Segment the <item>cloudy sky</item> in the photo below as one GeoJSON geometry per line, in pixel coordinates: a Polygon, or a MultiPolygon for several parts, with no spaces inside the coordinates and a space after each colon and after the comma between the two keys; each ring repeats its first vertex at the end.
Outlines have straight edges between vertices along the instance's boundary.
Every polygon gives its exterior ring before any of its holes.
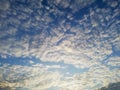
{"type": "Polygon", "coordinates": [[[0,0],[0,89],[7,90],[96,90],[99,88],[106,86],[110,83],[120,82],[120,0],[0,0]]]}

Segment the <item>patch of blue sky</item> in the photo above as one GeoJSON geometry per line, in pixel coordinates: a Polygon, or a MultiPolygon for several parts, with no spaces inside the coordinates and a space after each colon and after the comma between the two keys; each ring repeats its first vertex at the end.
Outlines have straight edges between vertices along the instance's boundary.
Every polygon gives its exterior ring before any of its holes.
{"type": "Polygon", "coordinates": [[[72,64],[65,64],[65,63],[61,61],[62,62],[43,62],[38,59],[37,59],[33,57],[31,58],[27,57],[25,58],[21,57],[17,57],[7,56],[9,57],[5,58],[0,57],[1,66],[5,64],[9,64],[10,66],[13,65],[29,66],[31,66],[37,64],[43,64],[45,66],[50,65],[48,66],[52,66],[51,67],[55,65],[59,65],[61,67],[59,68],[50,68],[47,70],[52,71],[58,71],[64,74],[70,73],[72,75],[76,73],[82,73],[88,71],[88,68],[83,69],[74,67],[72,64]],[[33,63],[30,63],[31,60],[33,63]]]}
{"type": "Polygon", "coordinates": [[[68,30],[64,33],[67,34],[77,35],[76,34],[75,32],[70,32],[72,31],[68,30]]]}
{"type": "Polygon", "coordinates": [[[0,57],[0,61],[2,65],[7,64],[12,65],[16,65],[27,66],[31,66],[31,63],[30,65],[29,60],[32,60],[29,58],[17,57],[7,56],[9,57],[5,58],[0,57]]]}
{"type": "Polygon", "coordinates": [[[112,56],[120,56],[120,49],[117,49],[114,45],[112,48],[113,54],[112,52],[112,56]]]}
{"type": "Polygon", "coordinates": [[[82,19],[84,15],[89,14],[89,6],[86,7],[81,9],[77,12],[73,14],[73,15],[76,20],[81,19],[82,19]]]}
{"type": "MultiPolygon", "coordinates": [[[[56,63],[56,64],[54,63],[55,65],[60,65],[61,66],[61,68],[51,68],[47,70],[50,70],[50,71],[58,71],[64,74],[64,75],[68,75],[69,74],[69,75],[74,75],[75,73],[84,73],[84,72],[87,72],[89,69],[87,68],[82,69],[82,68],[77,68],[71,64],[66,64],[64,62],[58,62],[58,63],[56,63]],[[63,67],[63,68],[62,68],[63,67]]],[[[50,65],[50,63],[51,63],[51,67],[53,64],[52,62],[49,62],[49,65],[50,65]]]]}
{"type": "Polygon", "coordinates": [[[100,8],[107,8],[106,5],[107,7],[106,3],[103,2],[103,0],[96,0],[93,5],[93,6],[97,6],[96,5],[100,8]]]}

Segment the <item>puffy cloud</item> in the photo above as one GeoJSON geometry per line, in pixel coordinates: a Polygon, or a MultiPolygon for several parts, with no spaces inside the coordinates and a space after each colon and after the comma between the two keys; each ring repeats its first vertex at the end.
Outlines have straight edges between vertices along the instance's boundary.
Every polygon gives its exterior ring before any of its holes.
{"type": "MultiPolygon", "coordinates": [[[[74,14],[81,9],[82,9],[88,5],[92,4],[95,0],[90,1],[90,0],[85,1],[83,0],[76,0],[71,3],[70,4],[71,0],[65,1],[56,0],[54,1],[46,1],[46,4],[44,1],[40,0],[37,3],[32,0],[32,2],[28,1],[28,6],[21,4],[26,2],[23,0],[19,6],[14,0],[11,3],[16,3],[10,7],[10,2],[5,4],[3,3],[2,7],[0,6],[0,10],[2,10],[0,24],[1,28],[0,29],[0,56],[3,58],[7,58],[7,56],[20,57],[30,57],[28,58],[34,57],[44,62],[58,63],[62,62],[67,65],[71,65],[77,69],[88,69],[88,71],[83,73],[73,74],[68,73],[69,77],[65,76],[58,72],[48,71],[51,69],[62,69],[67,68],[60,65],[55,65],[35,64],[32,59],[28,62],[32,64],[32,67],[15,65],[11,66],[8,65],[0,66],[0,85],[6,87],[18,88],[21,87],[30,89],[35,90],[45,89],[57,87],[63,90],[69,89],[72,90],[74,89],[79,90],[89,90],[87,89],[93,90],[93,88],[102,87],[100,86],[106,85],[110,82],[115,82],[120,80],[118,72],[119,72],[118,68],[119,64],[119,56],[114,56],[114,53],[119,53],[120,49],[120,41],[119,22],[118,18],[120,13],[117,7],[116,1],[112,4],[109,5],[116,8],[113,10],[108,7],[107,9],[105,8],[92,7],[91,9],[87,9],[89,13],[85,13],[81,19],[78,15],[78,19],[74,14]],[[67,12],[66,8],[72,10],[72,14],[67,12]],[[9,13],[10,17],[6,17],[9,13]]],[[[0,1],[0,4],[3,2],[5,1],[0,1]]]]}
{"type": "MultiPolygon", "coordinates": [[[[101,87],[105,85],[106,86],[111,82],[119,82],[120,78],[119,80],[119,75],[117,74],[116,76],[116,70],[114,70],[110,71],[110,70],[103,66],[99,67],[98,66],[91,68],[89,71],[81,74],[77,73],[79,74],[74,74],[74,76],[67,78],[69,77],[65,78],[62,82],[61,80],[62,84],[59,84],[61,88],[61,90],[65,90],[67,89],[71,90],[75,88],[75,90],[89,90],[87,89],[92,90],[96,88],[97,90],[99,86],[100,87],[101,87]]],[[[118,69],[117,71],[119,71],[118,69]]]]}
{"type": "Polygon", "coordinates": [[[111,0],[110,2],[107,0],[106,0],[108,5],[114,8],[118,5],[118,4],[117,0],[113,1],[111,0]]]}
{"type": "Polygon", "coordinates": [[[0,68],[0,70],[3,70],[3,72],[1,72],[1,79],[3,79],[0,83],[0,87],[10,87],[14,89],[15,88],[19,87],[26,88],[34,90],[46,89],[52,86],[56,86],[58,83],[61,77],[61,75],[57,72],[52,72],[48,71],[44,68],[36,66],[31,67],[15,65],[14,66],[4,65],[4,66],[0,68]]]}
{"type": "Polygon", "coordinates": [[[109,58],[106,62],[107,62],[107,65],[114,66],[120,66],[120,57],[116,56],[117,57],[113,57],[109,58]]]}
{"type": "Polygon", "coordinates": [[[76,73],[71,76],[65,76],[61,73],[57,72],[48,71],[49,68],[61,68],[58,64],[58,66],[56,65],[51,67],[40,64],[38,66],[37,64],[32,66],[33,67],[25,66],[15,65],[11,66],[6,64],[6,66],[4,63],[4,66],[0,67],[0,72],[1,70],[0,77],[1,81],[0,83],[0,87],[4,88],[7,87],[11,87],[11,89],[15,89],[22,87],[23,89],[26,88],[30,90],[40,90],[48,89],[53,87],[57,87],[62,90],[70,89],[71,90],[75,88],[77,90],[78,90],[82,89],[87,90],[87,89],[94,90],[92,89],[96,87],[96,88],[101,87],[106,85],[111,82],[118,82],[119,80],[119,71],[118,69],[110,70],[103,65],[97,64],[99,65],[93,66],[86,72],[82,73],[76,73]],[[99,86],[97,87],[97,85],[101,85],[99,86]]]}
{"type": "MultiPolygon", "coordinates": [[[[43,27],[44,31],[35,31],[39,33],[37,33],[31,36],[32,35],[26,34],[28,33],[32,33],[32,30],[26,31],[27,29],[23,26],[25,29],[25,34],[22,35],[22,38],[20,34],[19,36],[19,31],[15,31],[19,29],[17,28],[11,30],[14,30],[16,35],[18,34],[19,37],[17,41],[15,38],[17,37],[6,38],[6,41],[3,41],[1,38],[1,42],[4,42],[1,45],[0,52],[5,54],[12,55],[18,57],[22,56],[26,57],[33,56],[38,58],[42,60],[43,61],[47,61],[56,62],[63,61],[66,63],[75,65],[77,67],[83,68],[87,68],[104,59],[113,52],[112,49],[112,45],[114,45],[114,47],[119,48],[119,44],[120,38],[119,40],[119,35],[117,32],[117,30],[114,30],[115,28],[115,24],[111,24],[113,25],[109,27],[110,29],[114,28],[113,30],[99,30],[100,26],[99,28],[100,25],[98,25],[94,27],[93,24],[89,24],[88,21],[86,21],[89,16],[89,14],[82,19],[78,20],[79,21],[82,23],[79,25],[72,26],[72,24],[66,25],[63,24],[66,22],[60,22],[60,25],[51,27],[51,30],[47,30],[47,28],[45,28],[50,26],[48,25],[45,26],[47,27],[43,27]],[[95,30],[92,28],[95,28],[98,27],[98,30],[93,31],[95,30]],[[93,27],[91,28],[85,26],[89,26],[90,25],[93,27]],[[5,45],[6,43],[6,47],[5,45]]],[[[106,15],[107,14],[109,10],[107,11],[105,9],[100,9],[97,11],[93,11],[90,13],[94,12],[96,14],[90,14],[91,22],[100,24],[101,23],[99,20],[100,18],[104,19],[103,15],[105,11],[106,11],[106,15]],[[99,12],[98,11],[102,13],[101,15],[99,15],[95,12],[99,12]],[[98,18],[95,18],[97,14],[98,18]]],[[[47,23],[52,22],[51,20],[49,21],[46,20],[50,20],[49,19],[45,19],[46,17],[49,18],[50,18],[49,13],[48,15],[47,11],[45,17],[43,17],[43,22],[46,21],[47,21],[47,23]]],[[[28,27],[30,27],[30,25],[32,25],[39,28],[39,25],[36,25],[40,22],[40,25],[44,26],[44,23],[42,24],[38,19],[38,21],[35,25],[31,24],[30,22],[28,27]]],[[[25,16],[26,19],[27,14],[23,14],[25,15],[21,15],[21,17],[25,16]]],[[[5,34],[4,32],[1,33],[5,34]]],[[[34,16],[33,19],[35,19],[34,16]]],[[[0,37],[3,38],[3,36],[0,37]]]]}
{"type": "Polygon", "coordinates": [[[7,0],[6,1],[2,0],[0,2],[0,10],[5,10],[9,9],[10,5],[9,1],[7,0]]]}

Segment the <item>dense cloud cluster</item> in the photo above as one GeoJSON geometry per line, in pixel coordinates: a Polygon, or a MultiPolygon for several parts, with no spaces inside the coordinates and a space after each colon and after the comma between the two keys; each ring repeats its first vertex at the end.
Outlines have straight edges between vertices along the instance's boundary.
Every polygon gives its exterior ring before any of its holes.
{"type": "Polygon", "coordinates": [[[20,58],[18,57],[29,58],[36,58],[43,62],[59,63],[63,62],[65,67],[58,65],[45,65],[45,63],[39,64],[34,64],[34,60],[29,62],[33,65],[31,66],[27,66],[15,65],[3,64],[1,61],[0,72],[0,87],[10,87],[14,89],[24,87],[20,90],[36,90],[44,90],[48,89],[53,90],[53,89],[57,90],[74,90],[72,89],[79,90],[91,90],[96,89],[99,87],[104,86],[111,82],[120,82],[120,53],[120,19],[119,21],[120,15],[120,0],[100,0],[100,2],[96,0],[36,0],[5,0],[7,1],[1,0],[0,3],[0,59],[6,59],[9,57],[13,57],[20,58]],[[52,67],[52,69],[59,69],[66,68],[67,65],[72,65],[74,68],[82,70],[83,69],[87,69],[87,71],[72,74],[67,71],[65,76],[62,72],[56,71],[50,71],[52,67]],[[98,3],[102,3],[102,6],[98,3]]]}

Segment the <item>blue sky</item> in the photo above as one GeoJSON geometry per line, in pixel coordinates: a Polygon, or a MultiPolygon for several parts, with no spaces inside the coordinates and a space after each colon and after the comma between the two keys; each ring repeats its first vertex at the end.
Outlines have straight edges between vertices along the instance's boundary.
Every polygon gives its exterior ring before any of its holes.
{"type": "Polygon", "coordinates": [[[9,87],[14,90],[67,90],[93,90],[108,85],[109,83],[120,82],[120,19],[120,0],[1,0],[0,3],[0,88],[9,87]]]}

